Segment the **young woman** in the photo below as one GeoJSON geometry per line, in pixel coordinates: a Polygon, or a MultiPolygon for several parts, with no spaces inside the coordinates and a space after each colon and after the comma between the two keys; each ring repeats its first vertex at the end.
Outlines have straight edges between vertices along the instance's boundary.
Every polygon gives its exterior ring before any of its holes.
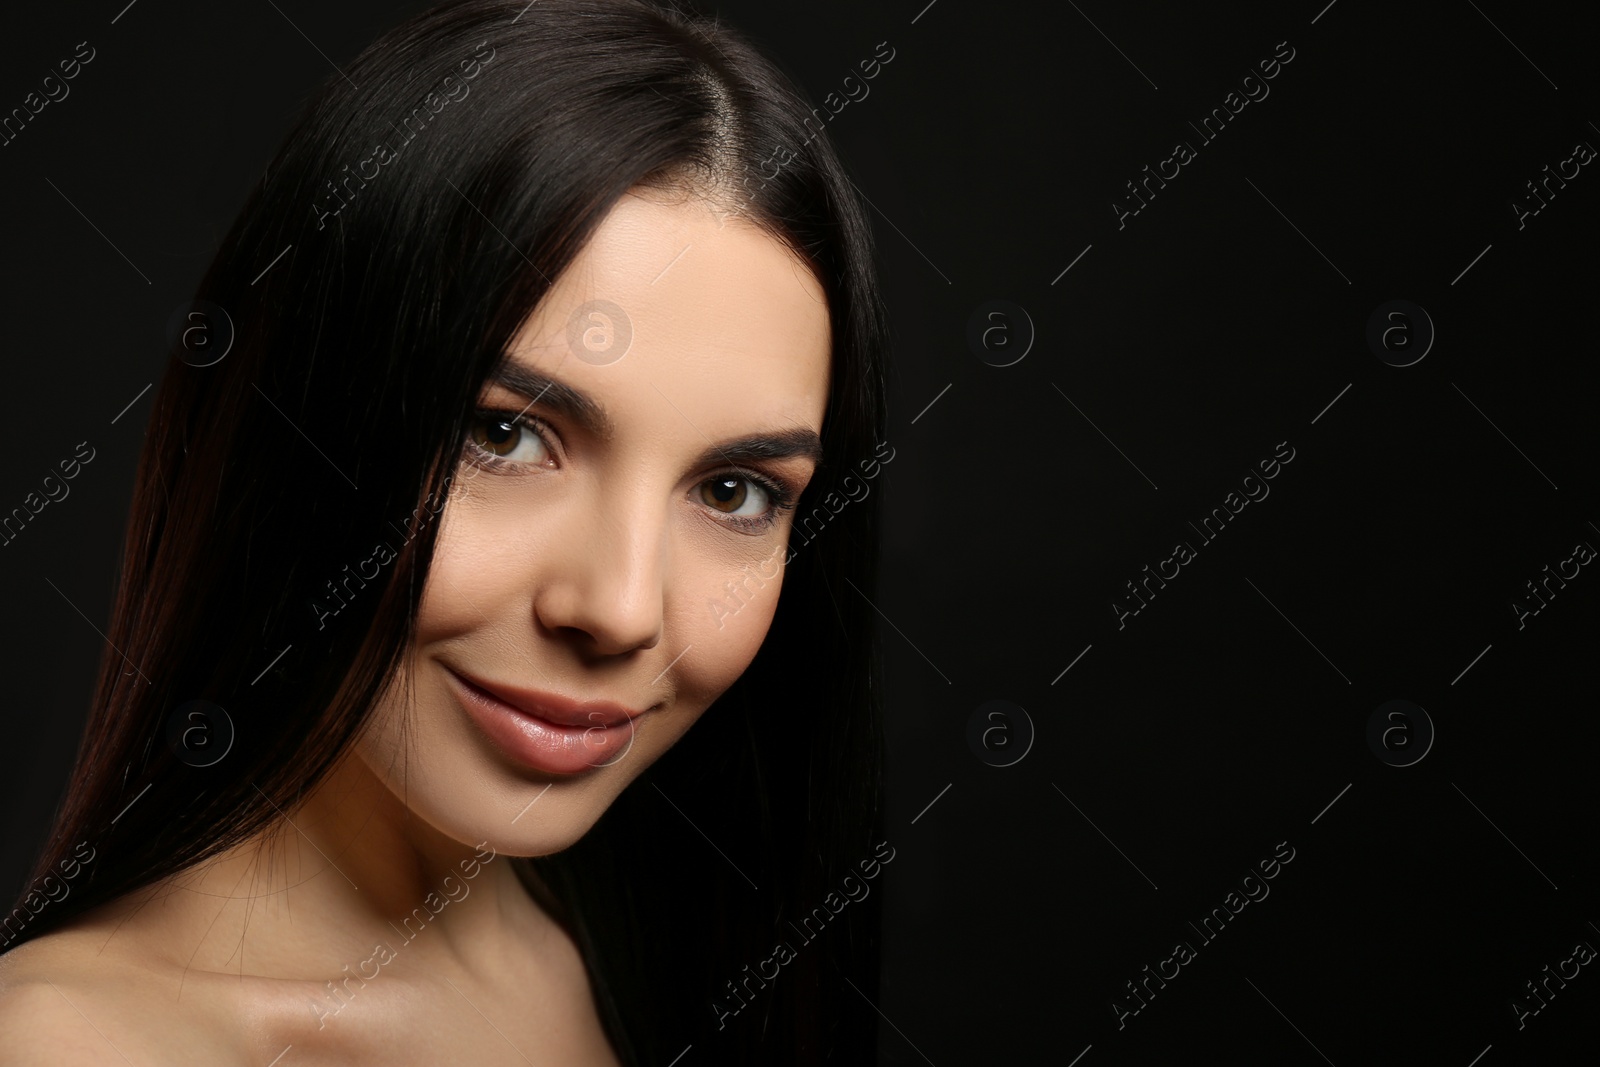
{"type": "Polygon", "coordinates": [[[883,434],[885,333],[866,218],[811,109],[769,60],[724,26],[643,0],[466,0],[442,5],[385,35],[326,84],[270,164],[173,334],[175,348],[150,421],[94,705],[51,840],[21,898],[0,924],[0,1064],[866,1063],[875,1047],[877,876],[894,851],[877,830],[880,746],[872,608],[877,495],[840,495],[894,455],[883,434]]]}

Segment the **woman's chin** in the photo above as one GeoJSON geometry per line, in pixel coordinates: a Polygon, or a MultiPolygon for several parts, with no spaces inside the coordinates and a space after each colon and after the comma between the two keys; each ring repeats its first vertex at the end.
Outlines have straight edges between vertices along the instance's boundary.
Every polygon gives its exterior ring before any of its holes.
{"type": "MultiPolygon", "coordinates": [[[[439,837],[469,849],[490,847],[498,854],[519,857],[533,857],[554,854],[572,846],[591,829],[615,797],[609,784],[603,785],[592,774],[539,783],[513,777],[507,782],[499,769],[484,767],[438,777],[418,772],[414,763],[409,780],[398,772],[378,776],[398,807],[404,809],[410,826],[420,822],[439,837]],[[461,786],[462,781],[478,783],[473,786],[461,786]]],[[[366,752],[361,756],[368,769],[377,772],[366,752]]]]}

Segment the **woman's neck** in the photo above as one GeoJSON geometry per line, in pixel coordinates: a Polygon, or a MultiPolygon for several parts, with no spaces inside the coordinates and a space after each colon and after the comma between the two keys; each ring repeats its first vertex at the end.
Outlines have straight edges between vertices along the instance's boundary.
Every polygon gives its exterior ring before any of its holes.
{"type": "Polygon", "coordinates": [[[201,972],[288,979],[335,979],[371,959],[378,945],[417,964],[449,962],[470,973],[485,947],[503,944],[511,930],[538,932],[550,922],[522,886],[506,856],[448,839],[407,809],[360,757],[350,755],[296,809],[280,812],[271,827],[212,859],[113,904],[107,949],[123,946],[192,973],[201,972]]]}

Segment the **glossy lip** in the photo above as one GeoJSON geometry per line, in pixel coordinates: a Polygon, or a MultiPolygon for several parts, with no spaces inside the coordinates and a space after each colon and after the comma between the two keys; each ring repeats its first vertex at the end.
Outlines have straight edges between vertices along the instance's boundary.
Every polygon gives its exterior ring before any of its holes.
{"type": "Polygon", "coordinates": [[[504,684],[486,682],[454,671],[467,684],[526,714],[559,726],[579,726],[583,727],[623,725],[643,712],[633,711],[620,704],[603,700],[573,700],[554,693],[504,684]]]}
{"type": "Polygon", "coordinates": [[[603,699],[578,701],[547,692],[473,679],[446,667],[459,701],[468,715],[498,749],[522,765],[551,773],[572,774],[613,764],[630,749],[634,731],[633,720],[643,713],[603,699]]]}

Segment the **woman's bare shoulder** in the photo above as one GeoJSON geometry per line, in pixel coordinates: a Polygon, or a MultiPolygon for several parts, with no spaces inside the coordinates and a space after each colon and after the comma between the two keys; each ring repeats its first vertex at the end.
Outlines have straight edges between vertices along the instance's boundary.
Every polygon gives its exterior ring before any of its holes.
{"type": "Polygon", "coordinates": [[[0,1046],[0,1067],[55,1063],[68,1067],[85,1067],[122,1062],[122,1054],[98,1033],[76,1002],[97,1000],[94,979],[88,971],[88,948],[81,935],[62,933],[42,936],[14,947],[0,957],[0,1046]]]}
{"type": "Polygon", "coordinates": [[[222,1065],[249,1062],[242,1050],[233,1050],[227,1034],[202,1012],[187,1012],[180,1019],[171,1004],[149,995],[149,973],[122,954],[104,952],[105,935],[93,928],[57,930],[25,942],[0,955],[0,1067],[30,1067],[51,1064],[67,1067],[94,1067],[155,1059],[170,1063],[207,1062],[222,1065]],[[183,1051],[175,1057],[174,1037],[183,1037],[183,1051]]]}

